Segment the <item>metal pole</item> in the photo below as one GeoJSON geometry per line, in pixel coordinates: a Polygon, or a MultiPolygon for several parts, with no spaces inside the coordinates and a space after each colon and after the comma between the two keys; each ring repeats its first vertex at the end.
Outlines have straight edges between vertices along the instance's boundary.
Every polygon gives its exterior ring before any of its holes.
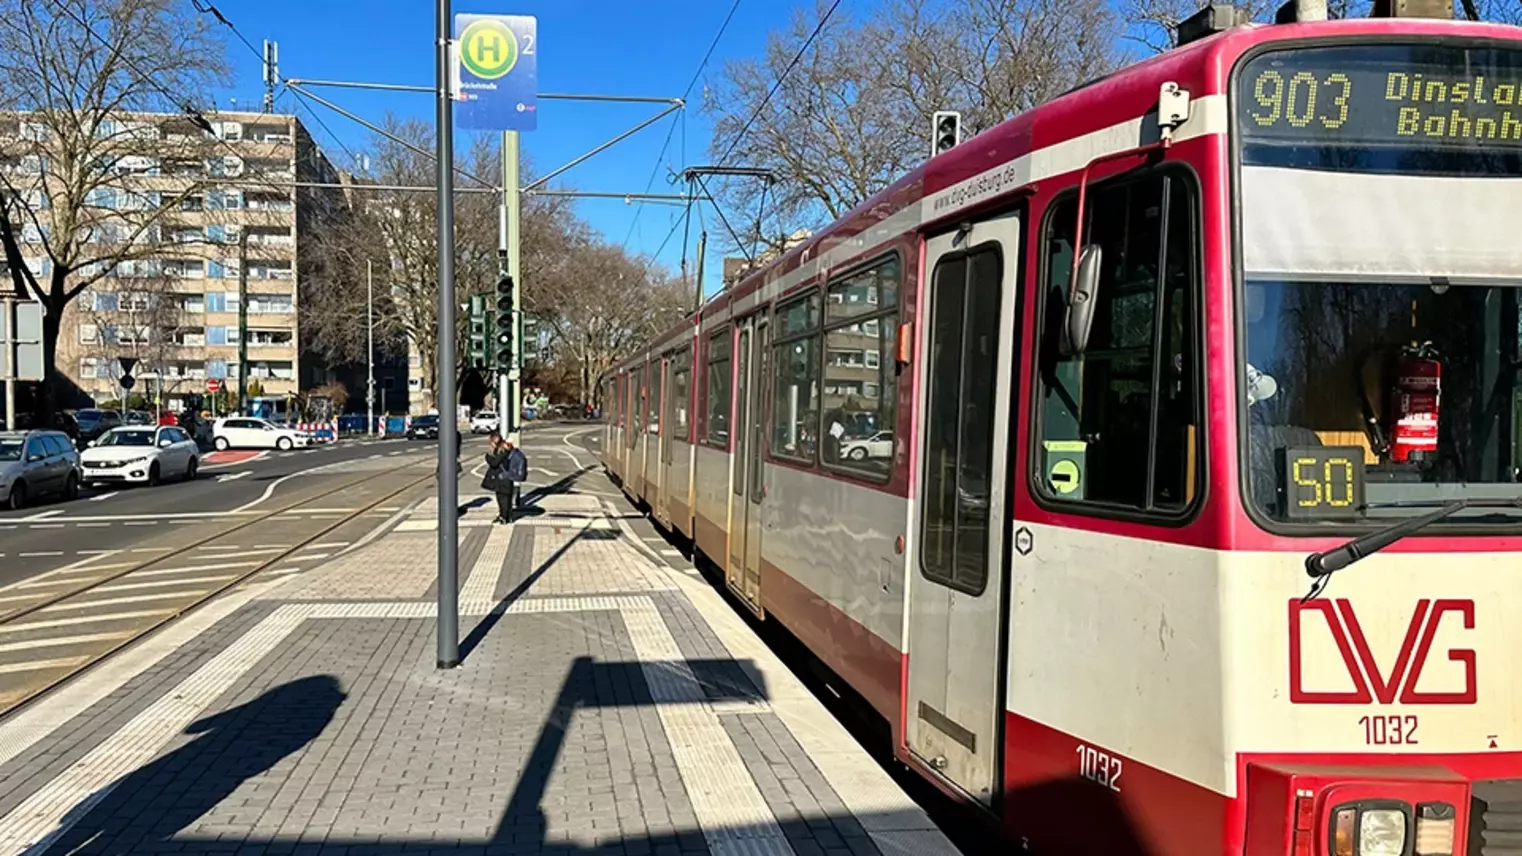
{"type": "Polygon", "coordinates": [[[376,432],[375,409],[374,348],[373,334],[374,310],[373,275],[373,265],[371,260],[367,259],[367,393],[366,397],[367,411],[367,434],[373,436],[376,432]]]}
{"type": "Polygon", "coordinates": [[[6,359],[7,371],[4,379],[5,417],[5,429],[11,431],[17,430],[15,418],[15,386],[16,382],[18,349],[13,342],[17,338],[15,304],[11,298],[0,299],[0,312],[5,313],[0,318],[0,333],[4,334],[0,347],[6,348],[6,359]]]}
{"type": "Polygon", "coordinates": [[[694,291],[694,313],[702,308],[704,285],[704,272],[706,241],[706,228],[700,234],[696,251],[697,256],[696,265],[696,285],[694,291]]]}
{"type": "MultiPolygon", "coordinates": [[[[503,192],[499,202],[499,276],[511,276],[511,262],[509,258],[510,236],[510,225],[509,209],[512,205],[509,197],[515,194],[508,188],[516,188],[516,182],[509,183],[509,176],[514,172],[509,163],[510,136],[516,136],[504,130],[501,135],[500,154],[503,192]]],[[[496,394],[499,431],[508,434],[512,426],[513,406],[510,373],[498,365],[496,394]]],[[[495,333],[492,322],[495,316],[495,297],[489,303],[487,314],[487,329],[490,333],[488,351],[493,357],[489,362],[495,362],[495,333]]]]}
{"type": "Polygon", "coordinates": [[[521,369],[523,362],[522,311],[522,287],[520,265],[521,227],[520,143],[518,131],[504,132],[503,160],[503,180],[507,228],[506,233],[507,271],[512,280],[513,315],[512,320],[513,363],[509,370],[509,381],[506,387],[508,406],[505,421],[501,423],[506,437],[517,446],[520,442],[520,421],[522,390],[521,369]]]}
{"type": "Polygon", "coordinates": [[[247,289],[247,248],[248,230],[240,227],[238,247],[239,275],[238,280],[239,305],[238,314],[239,345],[238,400],[238,413],[245,416],[249,411],[247,395],[247,380],[249,375],[248,356],[247,304],[248,300],[247,289]]]}
{"type": "Polygon", "coordinates": [[[458,492],[456,435],[458,414],[456,409],[453,193],[453,145],[451,75],[451,0],[437,0],[436,38],[437,72],[436,162],[438,193],[438,348],[436,364],[439,421],[438,462],[438,582],[437,668],[446,669],[459,666],[458,565],[458,492]]]}

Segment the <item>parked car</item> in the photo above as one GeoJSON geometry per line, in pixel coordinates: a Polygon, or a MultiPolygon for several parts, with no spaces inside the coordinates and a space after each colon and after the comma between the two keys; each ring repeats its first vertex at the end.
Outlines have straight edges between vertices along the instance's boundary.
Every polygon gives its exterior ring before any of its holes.
{"type": "Polygon", "coordinates": [[[191,480],[195,478],[199,461],[199,447],[181,428],[174,426],[156,427],[121,427],[108,432],[80,454],[83,478],[86,483],[103,482],[141,483],[152,486],[169,477],[191,480]]]}
{"type": "Polygon", "coordinates": [[[225,417],[216,420],[212,426],[213,441],[216,449],[223,450],[234,448],[256,448],[288,450],[298,447],[305,447],[311,444],[311,433],[276,425],[262,419],[243,417],[225,417]]]}
{"type": "Polygon", "coordinates": [[[496,413],[489,411],[482,411],[475,414],[470,421],[471,434],[488,434],[498,429],[499,419],[496,413]]]}
{"type": "MultiPolygon", "coordinates": [[[[408,439],[431,439],[435,440],[439,439],[440,421],[440,416],[431,414],[414,418],[407,433],[408,439]]],[[[457,449],[461,439],[461,435],[456,431],[457,449]]]]}
{"type": "Polygon", "coordinates": [[[129,410],[122,413],[122,421],[124,425],[142,426],[146,426],[155,424],[154,416],[150,413],[138,410],[129,410]]]}
{"type": "Polygon", "coordinates": [[[85,444],[98,438],[108,431],[123,424],[119,411],[89,408],[75,411],[74,417],[78,424],[78,434],[75,439],[80,448],[85,444]]]}
{"type": "MultiPolygon", "coordinates": [[[[71,438],[71,442],[77,440],[79,433],[79,426],[71,414],[59,411],[55,413],[46,428],[63,432],[71,438]]],[[[24,431],[42,428],[36,415],[32,413],[17,413],[14,426],[6,425],[4,415],[0,415],[0,431],[24,431]]]]}
{"type": "Polygon", "coordinates": [[[56,495],[69,500],[77,497],[80,483],[79,455],[69,437],[61,431],[33,430],[0,433],[0,506],[14,510],[23,508],[35,498],[47,495],[56,495]]]}

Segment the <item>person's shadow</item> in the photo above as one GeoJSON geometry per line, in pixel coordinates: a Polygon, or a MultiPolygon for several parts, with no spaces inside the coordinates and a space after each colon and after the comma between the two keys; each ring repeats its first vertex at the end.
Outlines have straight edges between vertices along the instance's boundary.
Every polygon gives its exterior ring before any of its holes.
{"type": "Polygon", "coordinates": [[[335,676],[308,676],[270,689],[256,699],[192,723],[183,732],[198,737],[120,779],[102,800],[83,802],[78,822],[68,829],[72,817],[63,820],[68,832],[54,840],[45,840],[28,851],[28,856],[50,853],[127,854],[159,849],[225,800],[244,782],[262,774],[318,737],[332,721],[346,696],[335,676]]]}

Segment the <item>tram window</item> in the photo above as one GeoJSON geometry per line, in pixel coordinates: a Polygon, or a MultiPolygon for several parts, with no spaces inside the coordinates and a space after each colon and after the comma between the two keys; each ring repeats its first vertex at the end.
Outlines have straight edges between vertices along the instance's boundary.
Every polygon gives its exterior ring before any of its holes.
{"type": "Polygon", "coordinates": [[[893,350],[896,339],[900,262],[896,255],[872,267],[853,274],[830,285],[827,290],[822,399],[824,414],[820,439],[824,465],[858,472],[881,481],[888,481],[894,454],[897,367],[893,350]]]}
{"type": "Polygon", "coordinates": [[[687,441],[690,435],[689,415],[690,397],[691,350],[684,350],[673,356],[672,379],[673,410],[675,422],[675,438],[687,441]]]}
{"type": "Polygon", "coordinates": [[[925,416],[925,484],[921,539],[921,571],[926,578],[977,597],[985,590],[988,573],[990,521],[990,498],[999,322],[1002,297],[1002,257],[990,246],[947,259],[936,266],[931,283],[930,351],[927,378],[930,401],[925,416]]]}
{"type": "Polygon", "coordinates": [[[1076,199],[1070,198],[1057,206],[1048,221],[1046,246],[1048,275],[1047,326],[1042,345],[1041,396],[1035,478],[1044,496],[1057,501],[1091,503],[1159,513],[1181,513],[1192,501],[1196,492],[1199,413],[1197,379],[1194,196],[1190,183],[1172,173],[1090,189],[1087,240],[1102,247],[1102,267],[1092,332],[1085,354],[1077,358],[1064,357],[1056,350],[1064,296],[1070,281],[1076,199]]]}
{"type": "Polygon", "coordinates": [[[774,353],[771,366],[774,373],[771,452],[773,456],[811,463],[815,461],[818,442],[819,421],[820,299],[817,293],[779,308],[776,313],[774,353]]]}
{"type": "Polygon", "coordinates": [[[732,383],[730,331],[727,327],[709,336],[707,347],[707,373],[705,418],[707,443],[728,449],[732,383]]]}

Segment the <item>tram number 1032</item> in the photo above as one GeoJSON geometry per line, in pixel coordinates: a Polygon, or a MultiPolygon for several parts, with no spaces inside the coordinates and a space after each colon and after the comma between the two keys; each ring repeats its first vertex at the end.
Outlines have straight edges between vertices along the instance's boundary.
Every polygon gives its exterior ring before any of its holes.
{"type": "Polygon", "coordinates": [[[1075,749],[1078,758],[1080,776],[1119,793],[1120,788],[1118,783],[1123,773],[1123,760],[1091,746],[1080,744],[1075,749]]]}
{"type": "Polygon", "coordinates": [[[1375,715],[1359,717],[1358,723],[1364,731],[1366,745],[1417,745],[1418,716],[1412,715],[1375,715]]]}

